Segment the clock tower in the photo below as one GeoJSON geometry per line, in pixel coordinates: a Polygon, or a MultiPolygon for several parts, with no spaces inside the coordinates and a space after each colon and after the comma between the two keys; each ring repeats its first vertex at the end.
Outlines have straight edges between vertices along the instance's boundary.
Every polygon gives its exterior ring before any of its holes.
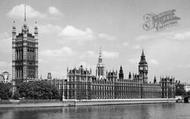
{"type": "Polygon", "coordinates": [[[102,62],[102,55],[101,48],[100,48],[98,60],[98,63],[96,69],[96,77],[99,79],[105,78],[104,70],[105,68],[102,62]]]}
{"type": "Polygon", "coordinates": [[[145,58],[144,50],[142,50],[142,52],[140,60],[138,67],[139,75],[139,79],[140,79],[144,82],[142,83],[147,83],[148,77],[148,65],[145,58]]]}

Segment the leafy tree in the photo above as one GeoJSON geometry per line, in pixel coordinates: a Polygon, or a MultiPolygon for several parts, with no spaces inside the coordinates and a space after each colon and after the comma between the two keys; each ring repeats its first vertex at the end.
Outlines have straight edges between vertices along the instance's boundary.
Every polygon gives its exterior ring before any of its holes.
{"type": "Polygon", "coordinates": [[[59,99],[60,97],[59,92],[56,87],[52,86],[52,85],[45,81],[34,81],[32,82],[24,82],[19,85],[18,88],[20,95],[20,97],[25,97],[27,99],[59,99]]]}
{"type": "Polygon", "coordinates": [[[14,94],[12,98],[18,100],[20,96],[19,92],[17,91],[15,92],[14,93],[14,94]]]}
{"type": "Polygon", "coordinates": [[[188,91],[187,94],[188,95],[190,96],[190,91],[188,91]]]}
{"type": "Polygon", "coordinates": [[[10,83],[5,83],[7,84],[1,83],[0,84],[0,99],[9,99],[11,96],[11,90],[10,92],[11,87],[12,87],[10,83]]]}
{"type": "Polygon", "coordinates": [[[184,84],[179,83],[177,84],[176,85],[176,95],[179,96],[187,94],[186,93],[184,88],[184,84]]]}

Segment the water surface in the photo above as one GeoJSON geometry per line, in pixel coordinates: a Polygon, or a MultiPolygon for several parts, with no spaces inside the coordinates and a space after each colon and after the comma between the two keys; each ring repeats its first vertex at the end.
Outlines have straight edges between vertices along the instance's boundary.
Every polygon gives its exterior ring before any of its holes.
{"type": "Polygon", "coordinates": [[[96,106],[90,106],[70,107],[65,107],[45,108],[0,108],[0,119],[190,119],[190,104],[178,103],[171,104],[165,103],[167,104],[143,104],[123,105],[116,105],[96,106]]]}

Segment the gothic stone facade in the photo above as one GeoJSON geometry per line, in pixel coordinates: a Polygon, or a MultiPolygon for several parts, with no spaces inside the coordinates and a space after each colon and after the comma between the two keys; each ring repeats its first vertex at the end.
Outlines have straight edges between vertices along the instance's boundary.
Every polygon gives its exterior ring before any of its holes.
{"type": "Polygon", "coordinates": [[[105,79],[99,79],[94,76],[92,76],[91,71],[85,69],[81,66],[79,69],[75,68],[67,71],[68,78],[65,83],[64,86],[64,98],[67,99],[79,99],[77,100],[86,99],[120,99],[141,98],[173,98],[175,95],[175,84],[173,83],[174,79],[169,77],[168,81],[165,81],[162,77],[159,83],[145,83],[141,80],[134,77],[131,78],[133,79],[117,79],[117,75],[116,72],[108,72],[106,73],[107,75],[105,79]],[[110,76],[108,75],[113,74],[110,76]]]}
{"type": "Polygon", "coordinates": [[[91,84],[92,78],[91,71],[88,70],[83,68],[81,65],[79,69],[74,68],[73,70],[67,70],[67,74],[68,80],[66,80],[64,88],[64,97],[67,99],[90,99],[91,88],[91,84]]]}
{"type": "Polygon", "coordinates": [[[131,75],[131,73],[129,73],[129,77],[125,80],[122,68],[121,66],[118,75],[117,71],[111,71],[104,73],[104,69],[105,69],[103,64],[102,61],[101,52],[99,57],[98,62],[96,69],[96,76],[93,76],[91,70],[84,69],[82,66],[78,68],[70,69],[67,70],[67,79],[64,85],[64,98],[67,99],[75,99],[79,100],[84,99],[117,99],[138,98],[174,98],[175,94],[175,89],[174,78],[161,78],[160,82],[156,84],[156,80],[154,83],[148,83],[147,78],[148,80],[148,65],[145,58],[144,51],[142,51],[142,53],[139,64],[138,68],[139,70],[139,74],[135,74],[131,75]],[[119,79],[117,76],[119,75],[119,79]]]}
{"type": "Polygon", "coordinates": [[[16,33],[16,28],[17,27],[13,26],[12,31],[12,79],[16,84],[21,82],[30,80],[34,80],[38,78],[38,29],[35,25],[34,32],[34,34],[29,33],[29,29],[27,25],[25,23],[22,27],[22,29],[21,33],[17,34],[16,33]]]}
{"type": "Polygon", "coordinates": [[[161,77],[160,84],[162,88],[162,98],[173,97],[175,97],[175,91],[176,93],[175,84],[175,79],[172,77],[161,77]]]}

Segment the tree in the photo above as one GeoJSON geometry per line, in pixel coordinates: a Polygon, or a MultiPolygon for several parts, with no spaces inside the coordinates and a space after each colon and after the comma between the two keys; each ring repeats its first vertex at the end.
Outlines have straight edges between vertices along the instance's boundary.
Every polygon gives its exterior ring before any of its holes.
{"type": "Polygon", "coordinates": [[[18,88],[20,96],[21,97],[25,97],[27,99],[59,99],[60,97],[59,92],[56,87],[52,86],[52,85],[45,81],[34,81],[32,82],[24,82],[19,85],[18,88]]]}
{"type": "Polygon", "coordinates": [[[1,83],[0,84],[0,99],[9,99],[11,96],[11,89],[10,91],[11,87],[12,87],[10,83],[5,83],[7,84],[1,83]]]}
{"type": "Polygon", "coordinates": [[[176,95],[179,96],[187,94],[186,93],[184,88],[184,84],[178,83],[176,85],[176,95]]]}
{"type": "Polygon", "coordinates": [[[20,96],[19,92],[17,91],[15,91],[13,97],[11,98],[18,100],[20,96]]]}
{"type": "Polygon", "coordinates": [[[189,92],[188,90],[187,95],[190,96],[190,91],[189,92]]]}

